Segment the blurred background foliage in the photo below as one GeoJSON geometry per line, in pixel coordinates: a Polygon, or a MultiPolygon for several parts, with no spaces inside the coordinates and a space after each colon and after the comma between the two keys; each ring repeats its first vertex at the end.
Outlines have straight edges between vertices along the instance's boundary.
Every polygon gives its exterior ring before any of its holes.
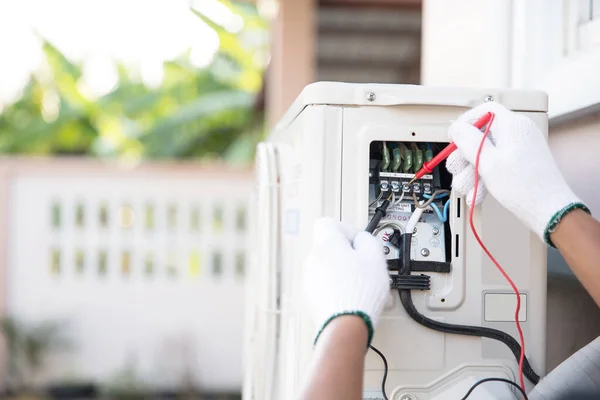
{"type": "Polygon", "coordinates": [[[0,109],[0,153],[40,155],[89,155],[130,160],[172,158],[222,158],[229,162],[246,163],[251,162],[255,146],[263,134],[262,117],[254,107],[255,99],[262,86],[262,77],[267,58],[267,24],[253,5],[221,0],[218,1],[243,19],[243,28],[235,33],[200,12],[190,9],[198,18],[198,23],[206,23],[218,34],[220,46],[211,63],[206,68],[195,68],[190,61],[190,52],[181,55],[176,59],[163,63],[163,81],[158,87],[148,87],[123,65],[117,65],[118,83],[112,91],[98,98],[89,98],[81,88],[82,67],[66,58],[55,46],[42,38],[45,62],[43,68],[33,73],[20,98],[15,102],[0,109]]]}

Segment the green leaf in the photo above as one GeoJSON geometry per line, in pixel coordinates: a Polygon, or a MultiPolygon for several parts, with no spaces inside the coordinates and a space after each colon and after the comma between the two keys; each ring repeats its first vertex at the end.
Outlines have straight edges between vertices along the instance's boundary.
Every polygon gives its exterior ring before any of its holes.
{"type": "MultiPolygon", "coordinates": [[[[208,117],[225,111],[238,109],[239,110],[249,109],[253,103],[254,96],[246,92],[234,91],[222,91],[207,94],[199,98],[195,101],[183,106],[174,114],[157,122],[153,127],[140,135],[141,141],[147,149],[146,154],[150,154],[156,152],[163,156],[173,156],[178,154],[190,142],[190,138],[184,133],[182,133],[184,128],[196,122],[208,122],[208,117]]],[[[192,137],[202,136],[206,136],[206,133],[199,133],[192,137]]]]}

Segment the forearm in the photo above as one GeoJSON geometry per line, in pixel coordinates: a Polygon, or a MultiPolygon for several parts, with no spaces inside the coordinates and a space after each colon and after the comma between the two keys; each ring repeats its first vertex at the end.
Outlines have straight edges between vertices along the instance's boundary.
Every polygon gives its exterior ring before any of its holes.
{"type": "Polygon", "coordinates": [[[600,223],[587,213],[581,210],[574,210],[565,216],[558,225],[551,237],[552,242],[559,250],[567,262],[574,273],[598,305],[600,306],[600,223]]]}
{"type": "Polygon", "coordinates": [[[319,338],[308,377],[299,399],[304,400],[358,400],[362,399],[362,393],[364,362],[367,349],[368,333],[365,323],[360,317],[350,315],[337,317],[329,323],[319,338]]]}

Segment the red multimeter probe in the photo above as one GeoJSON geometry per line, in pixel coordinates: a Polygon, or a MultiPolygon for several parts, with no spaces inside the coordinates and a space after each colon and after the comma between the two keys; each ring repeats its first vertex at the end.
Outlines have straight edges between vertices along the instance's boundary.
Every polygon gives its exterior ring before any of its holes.
{"type": "MultiPolygon", "coordinates": [[[[444,160],[452,153],[457,149],[456,143],[451,143],[447,146],[428,162],[424,162],[422,168],[416,173],[414,177],[409,183],[409,184],[418,179],[422,178],[424,175],[432,173],[434,168],[440,164],[444,160]]],[[[488,124],[492,116],[492,115],[489,111],[476,121],[473,125],[479,129],[481,129],[488,124]]]]}

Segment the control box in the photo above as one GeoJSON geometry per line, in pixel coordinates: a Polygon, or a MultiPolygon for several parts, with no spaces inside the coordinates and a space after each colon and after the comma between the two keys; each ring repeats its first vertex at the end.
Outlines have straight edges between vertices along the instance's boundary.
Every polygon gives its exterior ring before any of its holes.
{"type": "MultiPolygon", "coordinates": [[[[478,245],[468,227],[467,201],[452,190],[451,177],[442,162],[431,174],[409,184],[417,170],[448,144],[448,125],[463,112],[486,101],[495,101],[532,119],[543,132],[547,132],[547,96],[542,92],[513,90],[437,88],[410,85],[358,84],[323,82],[308,85],[257,152],[257,202],[254,263],[249,278],[246,342],[246,381],[244,391],[245,399],[293,399],[304,379],[312,353],[315,327],[302,306],[302,265],[312,246],[313,223],[324,215],[364,228],[378,205],[386,198],[393,203],[374,233],[387,257],[391,283],[388,301],[372,342],[385,355],[390,366],[385,390],[390,399],[441,399],[447,390],[459,391],[466,382],[492,376],[518,381],[518,366],[514,354],[505,344],[494,339],[444,332],[421,325],[410,315],[396,288],[410,282],[411,303],[420,315],[437,322],[495,329],[518,339],[515,323],[516,295],[478,245]],[[404,232],[407,221],[417,206],[424,206],[423,213],[412,234],[409,258],[398,239],[404,232]],[[401,273],[405,259],[412,268],[401,273]]],[[[532,369],[539,375],[545,374],[546,314],[546,245],[490,196],[474,210],[474,222],[483,240],[519,288],[522,307],[519,317],[524,332],[526,355],[532,369]]],[[[383,398],[380,390],[384,369],[380,357],[368,351],[364,379],[365,398],[383,398]]]]}

